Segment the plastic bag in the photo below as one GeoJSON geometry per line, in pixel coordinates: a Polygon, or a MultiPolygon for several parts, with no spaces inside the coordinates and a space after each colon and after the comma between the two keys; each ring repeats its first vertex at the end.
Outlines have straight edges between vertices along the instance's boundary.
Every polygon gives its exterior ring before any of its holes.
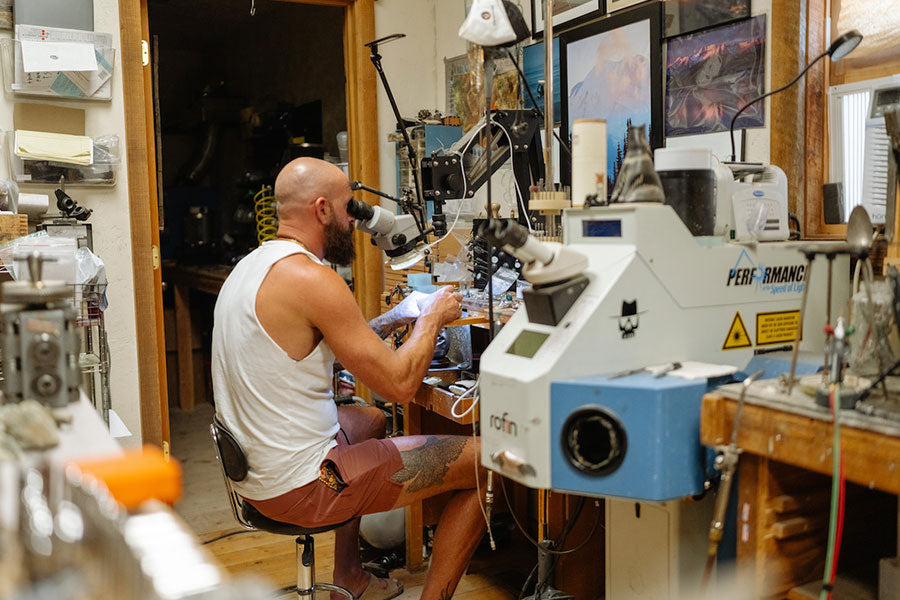
{"type": "Polygon", "coordinates": [[[30,279],[25,262],[21,260],[15,260],[16,256],[23,257],[36,251],[49,260],[43,262],[42,271],[42,279],[62,281],[68,284],[74,284],[76,279],[75,254],[77,241],[73,238],[68,238],[49,236],[45,231],[41,231],[15,239],[0,246],[0,259],[14,279],[30,279]]]}
{"type": "Polygon", "coordinates": [[[892,293],[886,281],[875,281],[871,283],[872,304],[870,308],[865,282],[861,284],[851,299],[851,324],[856,330],[850,338],[850,365],[854,373],[861,376],[878,376],[883,368],[890,368],[895,362],[894,353],[888,340],[892,315],[892,293]]]}

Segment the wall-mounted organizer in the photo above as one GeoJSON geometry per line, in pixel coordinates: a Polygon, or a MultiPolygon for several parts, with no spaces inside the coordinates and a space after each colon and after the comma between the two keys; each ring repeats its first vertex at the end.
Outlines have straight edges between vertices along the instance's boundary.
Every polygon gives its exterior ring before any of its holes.
{"type": "Polygon", "coordinates": [[[120,161],[119,140],[117,135],[108,135],[91,138],[91,164],[77,164],[60,160],[52,160],[25,158],[17,155],[16,131],[5,132],[4,137],[11,178],[18,184],[44,184],[59,185],[62,178],[65,185],[78,186],[112,186],[116,183],[118,167],[120,161]]]}
{"type": "Polygon", "coordinates": [[[4,88],[9,95],[15,96],[98,101],[109,101],[111,97],[111,84],[116,52],[112,45],[112,35],[84,31],[41,27],[26,25],[17,25],[15,39],[0,39],[0,69],[3,73],[4,88]],[[30,45],[27,49],[42,49],[42,42],[69,44],[93,45],[93,56],[96,60],[97,70],[57,71],[43,71],[27,72],[23,52],[23,44],[30,45]]]}

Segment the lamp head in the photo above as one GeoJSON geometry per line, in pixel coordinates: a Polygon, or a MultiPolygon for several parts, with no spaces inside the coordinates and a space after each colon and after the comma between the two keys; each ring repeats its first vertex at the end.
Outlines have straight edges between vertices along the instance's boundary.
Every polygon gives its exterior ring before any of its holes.
{"type": "Polygon", "coordinates": [[[835,62],[844,58],[859,45],[863,38],[858,30],[851,30],[839,36],[829,47],[827,53],[831,58],[835,62]]]}

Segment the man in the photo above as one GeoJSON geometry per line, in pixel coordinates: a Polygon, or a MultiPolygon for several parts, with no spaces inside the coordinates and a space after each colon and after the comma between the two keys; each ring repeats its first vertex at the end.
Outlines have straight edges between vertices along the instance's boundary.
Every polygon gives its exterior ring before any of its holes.
{"type": "Polygon", "coordinates": [[[403,592],[398,580],[373,578],[362,570],[358,554],[359,516],[400,507],[449,490],[458,490],[446,507],[436,533],[431,564],[421,598],[426,600],[450,598],[486,527],[475,489],[477,446],[472,438],[457,436],[414,436],[383,439],[385,423],[382,413],[371,407],[335,407],[331,387],[334,358],[384,399],[405,404],[412,399],[430,363],[439,329],[460,316],[459,297],[445,288],[414,305],[410,300],[367,325],[343,278],[320,261],[346,265],[354,260],[353,219],[345,211],[352,194],[348,180],[338,168],[317,159],[299,158],[288,164],[276,179],[275,194],[279,219],[278,239],[265,243],[236,265],[217,298],[213,339],[213,383],[217,414],[245,449],[250,467],[247,479],[234,487],[268,518],[311,527],[350,521],[335,531],[334,581],[366,600],[384,600],[403,592]],[[395,326],[410,321],[406,311],[419,314],[411,336],[394,352],[380,339],[395,326]]]}

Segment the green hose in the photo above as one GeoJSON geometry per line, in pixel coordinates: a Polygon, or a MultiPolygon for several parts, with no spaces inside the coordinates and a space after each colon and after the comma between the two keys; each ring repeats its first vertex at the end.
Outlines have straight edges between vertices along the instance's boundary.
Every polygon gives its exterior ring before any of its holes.
{"type": "Polygon", "coordinates": [[[832,583],[831,574],[834,563],[834,557],[837,529],[837,519],[840,491],[840,399],[839,384],[832,384],[833,426],[834,433],[833,450],[833,462],[832,491],[829,518],[829,526],[825,568],[822,589],[818,600],[827,600],[832,583]]]}

